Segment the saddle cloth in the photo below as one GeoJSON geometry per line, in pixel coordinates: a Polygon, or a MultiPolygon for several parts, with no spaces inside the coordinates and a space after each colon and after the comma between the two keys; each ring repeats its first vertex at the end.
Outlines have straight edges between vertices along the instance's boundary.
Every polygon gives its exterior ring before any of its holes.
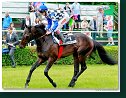
{"type": "MultiPolygon", "coordinates": [[[[65,39],[65,43],[61,45],[66,45],[78,43],[77,42],[75,38],[72,33],[63,33],[64,39],[65,39]]],[[[54,36],[53,39],[54,43],[59,44],[60,43],[60,39],[54,36]]]]}

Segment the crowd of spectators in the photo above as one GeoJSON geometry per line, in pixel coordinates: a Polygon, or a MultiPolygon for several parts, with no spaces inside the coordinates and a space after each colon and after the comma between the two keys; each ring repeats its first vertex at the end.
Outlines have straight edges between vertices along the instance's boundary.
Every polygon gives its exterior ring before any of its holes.
{"type": "MultiPolygon", "coordinates": [[[[89,35],[87,36],[92,37],[92,39],[96,40],[96,37],[100,37],[100,38],[104,37],[103,31],[105,30],[106,32],[110,33],[110,30],[107,29],[110,29],[106,27],[108,26],[107,24],[109,20],[104,13],[104,9],[103,7],[99,7],[98,10],[97,14],[94,17],[93,15],[91,20],[87,20],[87,16],[82,17],[82,12],[83,8],[82,10],[80,3],[76,2],[74,2],[74,3],[70,5],[69,3],[66,3],[64,7],[62,8],[60,9],[62,9],[68,13],[71,17],[68,23],[65,24],[62,29],[72,31],[75,29],[80,30],[84,32],[84,34],[89,35]],[[71,16],[72,15],[74,16],[71,16]],[[90,31],[92,32],[89,32],[90,31]]],[[[22,19],[21,30],[24,30],[25,26],[26,25],[30,25],[34,26],[34,25],[38,24],[38,19],[37,21],[38,13],[39,13],[38,10],[41,5],[45,3],[46,2],[30,2],[29,5],[28,10],[29,8],[29,15],[26,16],[26,18],[22,19]]],[[[6,12],[5,15],[5,19],[4,17],[2,28],[3,30],[7,30],[11,23],[12,23],[12,19],[10,15],[9,17],[9,12],[6,12]]],[[[109,41],[114,39],[111,38],[113,37],[108,36],[110,34],[106,34],[106,36],[107,36],[109,41]]],[[[2,35],[5,35],[5,32],[3,32],[2,35]]],[[[114,28],[112,28],[111,33],[113,29],[114,28]]],[[[113,41],[112,44],[113,45],[114,45],[113,41]]],[[[14,25],[13,23],[12,25],[14,25]]]]}

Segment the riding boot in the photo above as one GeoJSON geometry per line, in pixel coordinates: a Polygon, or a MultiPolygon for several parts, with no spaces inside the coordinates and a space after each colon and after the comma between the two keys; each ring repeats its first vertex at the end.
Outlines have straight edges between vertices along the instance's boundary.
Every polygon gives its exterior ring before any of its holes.
{"type": "Polygon", "coordinates": [[[62,33],[59,33],[59,36],[63,42],[64,44],[65,42],[65,41],[64,37],[62,33]]]}

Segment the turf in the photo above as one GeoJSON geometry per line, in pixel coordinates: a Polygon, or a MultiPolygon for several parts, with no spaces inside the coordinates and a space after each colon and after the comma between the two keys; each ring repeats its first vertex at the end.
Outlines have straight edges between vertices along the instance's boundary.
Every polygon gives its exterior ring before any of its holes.
{"type": "MultiPolygon", "coordinates": [[[[107,65],[99,64],[100,65],[95,64],[93,65],[88,65],[88,67],[86,71],[79,77],[77,83],[76,81],[76,85],[72,88],[69,88],[68,85],[73,75],[73,65],[56,65],[52,66],[52,67],[49,72],[50,77],[57,83],[57,87],[56,89],[90,89],[99,90],[105,89],[110,90],[117,90],[119,86],[118,83],[119,81],[118,76],[118,65],[111,66],[107,65]]],[[[5,89],[23,89],[24,87],[25,82],[31,66],[18,66],[15,68],[11,68],[10,66],[6,66],[2,68],[2,88],[5,89]]],[[[29,89],[55,89],[55,88],[52,86],[44,75],[44,72],[45,66],[43,65],[39,67],[33,72],[31,80],[29,84],[29,89]]]]}

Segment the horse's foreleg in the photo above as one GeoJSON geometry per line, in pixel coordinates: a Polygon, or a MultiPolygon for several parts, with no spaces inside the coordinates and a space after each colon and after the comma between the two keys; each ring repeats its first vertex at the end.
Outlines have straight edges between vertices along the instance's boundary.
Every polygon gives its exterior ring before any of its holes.
{"type": "Polygon", "coordinates": [[[49,57],[48,62],[44,71],[44,75],[48,78],[49,82],[55,87],[57,86],[55,82],[53,82],[53,80],[49,77],[48,72],[51,67],[55,61],[57,59],[51,58],[50,59],[49,57]]]}
{"type": "Polygon", "coordinates": [[[85,61],[85,60],[82,56],[78,58],[80,59],[79,60],[81,65],[81,70],[76,74],[77,75],[72,78],[74,79],[72,79],[70,84],[68,85],[71,87],[73,87],[75,84],[75,80],[76,82],[78,78],[87,68],[85,61]]]}
{"type": "Polygon", "coordinates": [[[45,61],[39,58],[36,62],[37,63],[33,64],[29,72],[28,76],[26,80],[25,87],[26,89],[28,86],[29,81],[30,83],[31,76],[34,70],[44,62],[45,61]]]}
{"type": "Polygon", "coordinates": [[[73,78],[76,76],[79,71],[79,63],[78,54],[76,52],[73,54],[74,62],[74,74],[70,83],[69,83],[68,87],[71,87],[71,83],[73,85],[75,85],[75,82],[73,82],[73,78]]]}

